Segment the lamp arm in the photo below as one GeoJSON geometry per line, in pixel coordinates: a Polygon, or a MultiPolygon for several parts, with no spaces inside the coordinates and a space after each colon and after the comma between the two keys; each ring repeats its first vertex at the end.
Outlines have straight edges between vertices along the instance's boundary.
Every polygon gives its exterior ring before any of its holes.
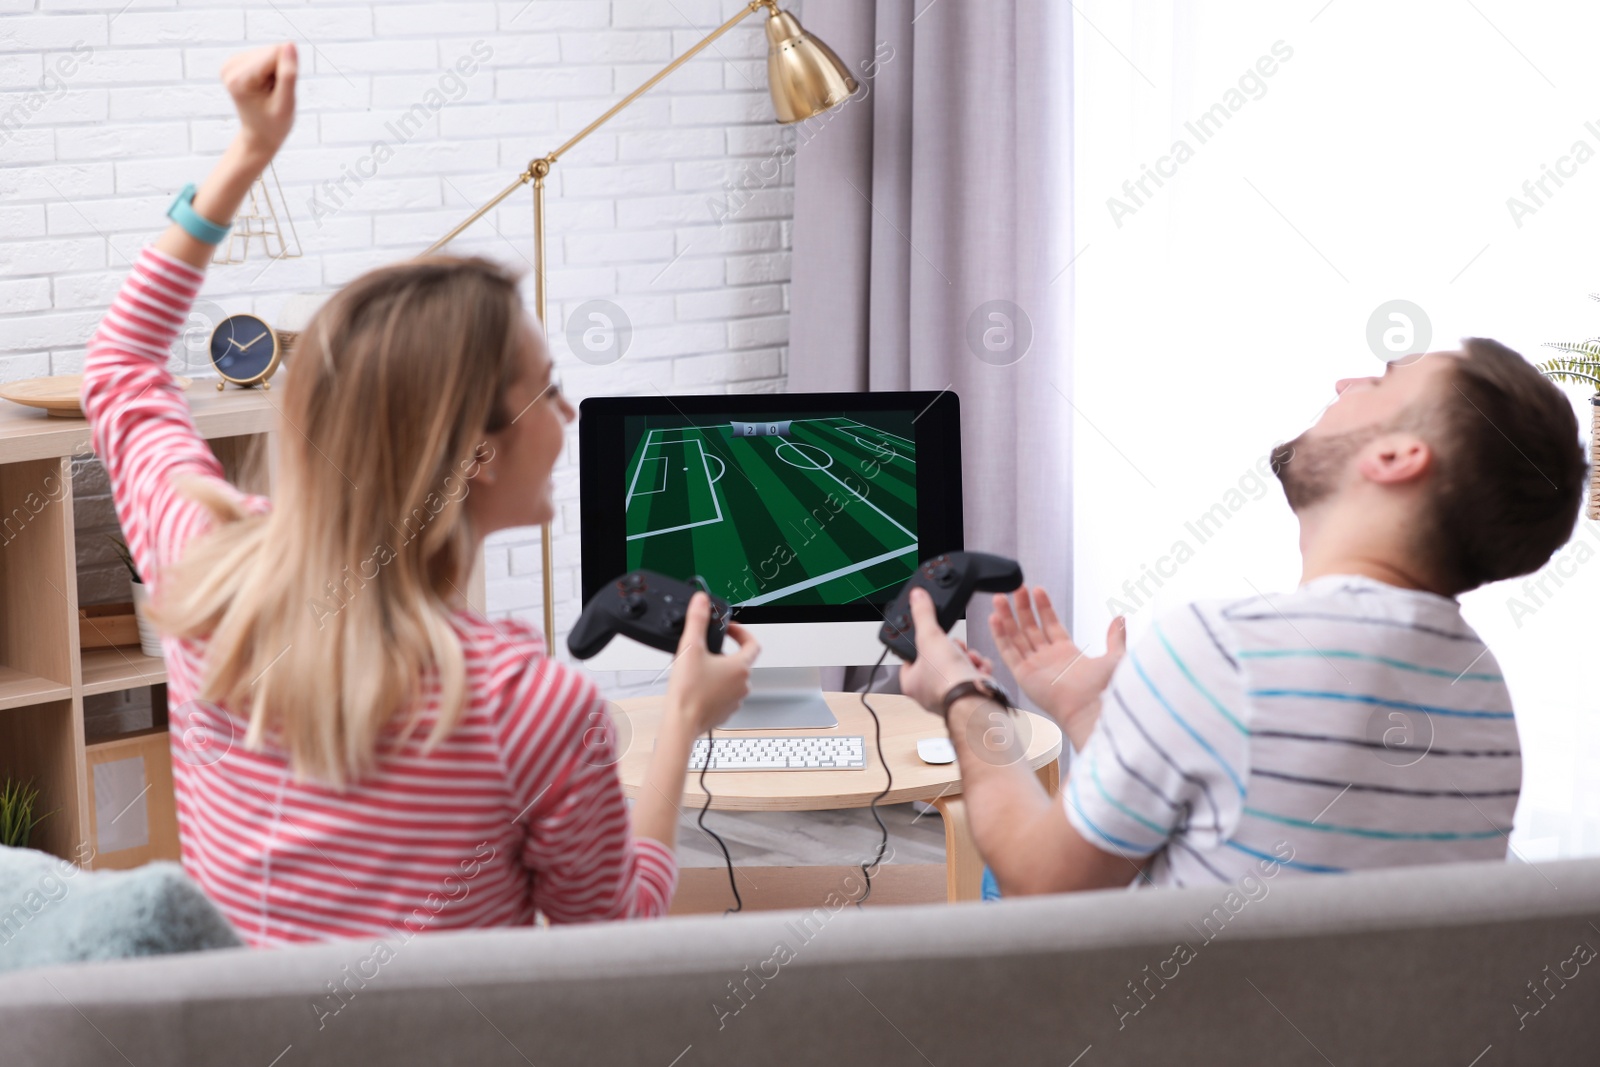
{"type": "Polygon", "coordinates": [[[532,164],[530,168],[526,170],[513,182],[430,246],[420,255],[425,256],[434,253],[454,239],[479,219],[534,177],[532,164]]]}
{"type": "Polygon", "coordinates": [[[776,11],[776,0],[751,0],[746,7],[670,63],[561,146],[546,157],[550,163],[554,163],[571,149],[629,105],[701,52],[749,16],[764,6],[776,11]]]}
{"type": "Polygon", "coordinates": [[[654,75],[559,147],[543,158],[533,160],[517,179],[422,253],[426,255],[436,252],[523,185],[535,179],[545,177],[555,162],[611,119],[745,19],[764,7],[776,13],[776,0],[750,0],[746,7],[654,75]]]}

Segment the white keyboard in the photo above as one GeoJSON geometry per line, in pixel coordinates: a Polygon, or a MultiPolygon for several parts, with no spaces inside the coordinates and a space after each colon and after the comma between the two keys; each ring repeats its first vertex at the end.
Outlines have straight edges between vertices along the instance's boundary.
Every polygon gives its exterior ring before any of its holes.
{"type": "MultiPolygon", "coordinates": [[[[717,736],[707,771],[820,770],[865,768],[864,736],[783,736],[749,737],[717,736]]],[[[698,772],[706,761],[707,741],[703,738],[695,742],[689,765],[690,772],[698,772]]]]}

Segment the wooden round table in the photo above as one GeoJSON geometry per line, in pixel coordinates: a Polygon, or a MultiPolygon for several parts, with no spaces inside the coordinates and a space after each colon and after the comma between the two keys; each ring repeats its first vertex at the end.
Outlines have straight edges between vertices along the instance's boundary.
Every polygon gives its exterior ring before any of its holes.
{"type": "MultiPolygon", "coordinates": [[[[862,735],[868,765],[862,770],[807,770],[712,772],[707,775],[714,811],[824,810],[867,807],[886,784],[874,741],[874,724],[858,693],[824,693],[827,703],[839,721],[832,730],[758,730],[721,733],[717,736],[862,735]]],[[[907,696],[871,693],[868,697],[882,724],[882,748],[893,775],[893,788],[879,803],[885,805],[921,800],[935,805],[943,818],[946,832],[946,896],[950,901],[980,898],[982,865],[967,826],[958,763],[935,765],[924,763],[916,753],[919,739],[946,736],[943,723],[907,696]]],[[[660,718],[662,697],[644,697],[610,703],[624,754],[617,767],[626,796],[636,799],[642,789],[660,718]]],[[[1057,724],[1042,716],[1027,712],[1026,762],[1052,795],[1058,787],[1062,734],[1057,724]]],[[[706,799],[695,772],[688,774],[680,806],[684,812],[697,812],[706,799]]],[[[774,897],[770,906],[808,906],[774,897]]],[[[775,879],[754,879],[762,885],[775,879]]]]}

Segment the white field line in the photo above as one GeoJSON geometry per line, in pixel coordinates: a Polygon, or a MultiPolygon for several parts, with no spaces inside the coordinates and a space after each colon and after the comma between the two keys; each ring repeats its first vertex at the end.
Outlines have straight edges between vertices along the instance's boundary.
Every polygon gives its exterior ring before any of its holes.
{"type": "MultiPolygon", "coordinates": [[[[642,491],[631,491],[630,500],[632,495],[642,496],[647,495],[656,495],[666,491],[668,478],[667,457],[663,456],[641,458],[641,466],[648,462],[657,462],[662,463],[662,475],[659,487],[642,491]]],[[[636,470],[635,483],[638,475],[636,470]]]]}
{"type": "Polygon", "coordinates": [[[630,505],[639,473],[653,438],[655,430],[649,430],[642,446],[640,462],[631,481],[625,500],[625,513],[630,505]]]}
{"type": "Polygon", "coordinates": [[[868,430],[886,437],[892,438],[901,442],[915,449],[914,442],[900,436],[878,428],[869,426],[852,421],[848,426],[843,427],[843,429],[861,429],[868,430]]]}
{"type": "Polygon", "coordinates": [[[702,468],[707,480],[708,489],[713,500],[717,515],[717,521],[722,521],[723,517],[716,491],[714,487],[715,483],[711,478],[707,461],[707,456],[702,439],[696,439],[695,443],[699,449],[702,461],[702,468]]]}
{"type": "Polygon", "coordinates": [[[692,442],[699,448],[702,461],[702,468],[708,483],[708,490],[711,494],[716,511],[716,518],[694,522],[657,530],[648,531],[626,537],[626,542],[723,522],[724,516],[720,508],[720,503],[710,475],[707,457],[703,444],[699,439],[691,439],[681,442],[658,442],[664,444],[676,443],[685,444],[692,442]]]}
{"type": "Polygon", "coordinates": [[[916,551],[919,546],[914,542],[910,545],[899,549],[888,551],[870,559],[846,566],[816,577],[740,602],[736,606],[758,606],[784,596],[811,588],[837,578],[869,568],[877,564],[916,551]]]}
{"type": "Polygon", "coordinates": [[[861,494],[850,488],[847,484],[824,468],[818,472],[833,480],[853,496],[880,515],[888,522],[911,539],[914,545],[917,540],[917,535],[893,519],[861,494]]]}

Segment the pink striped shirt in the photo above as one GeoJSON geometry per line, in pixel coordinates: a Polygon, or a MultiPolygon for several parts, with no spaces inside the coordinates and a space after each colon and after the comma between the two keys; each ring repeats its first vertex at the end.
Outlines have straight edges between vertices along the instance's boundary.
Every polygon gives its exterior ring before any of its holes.
{"type": "MultiPolygon", "coordinates": [[[[248,711],[195,702],[207,652],[205,642],[165,639],[175,786],[183,865],[252,945],[263,946],[341,937],[406,937],[424,930],[529,924],[538,910],[556,924],[665,914],[678,871],[672,853],[654,840],[633,838],[610,744],[606,707],[590,680],[546,657],[542,640],[530,627],[460,612],[451,618],[465,653],[470,702],[461,725],[430,753],[421,751],[438,711],[436,694],[424,695],[418,728],[406,742],[391,730],[374,771],[341,791],[294,778],[283,751],[271,745],[252,752],[243,743],[248,711]]],[[[82,394],[95,449],[108,471],[118,516],[138,569],[154,593],[164,570],[213,524],[209,511],[177,492],[174,481],[190,475],[222,481],[223,469],[198,431],[165,363],[205,274],[147,246],[89,344],[82,394]]],[[[266,510],[269,502],[231,488],[249,509],[266,510]]]]}

